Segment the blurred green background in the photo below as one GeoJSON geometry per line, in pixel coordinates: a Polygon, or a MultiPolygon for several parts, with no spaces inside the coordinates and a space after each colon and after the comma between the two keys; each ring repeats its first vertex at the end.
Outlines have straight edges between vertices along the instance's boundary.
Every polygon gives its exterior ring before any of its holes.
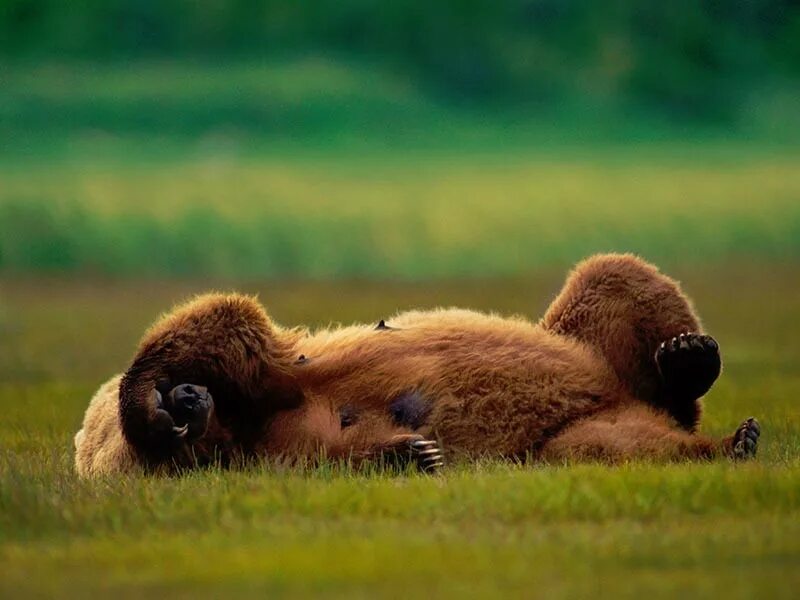
{"type": "Polygon", "coordinates": [[[487,0],[377,3],[358,0],[309,2],[86,0],[76,2],[2,0],[0,14],[0,273],[56,272],[146,276],[424,278],[516,275],[548,265],[564,266],[593,250],[634,250],[658,261],[717,260],[733,254],[794,260],[800,243],[800,176],[796,171],[800,134],[800,7],[783,0],[594,3],[587,0],[487,0]]]}
{"type": "Polygon", "coordinates": [[[784,0],[676,0],[669,2],[562,0],[364,1],[0,0],[0,473],[0,596],[287,596],[396,597],[400,594],[542,597],[794,597],[800,583],[800,368],[800,3],[784,0]],[[71,442],[89,398],[99,383],[125,367],[144,328],[174,303],[210,288],[257,292],[275,319],[287,325],[378,320],[403,309],[455,305],[539,318],[574,261],[601,251],[636,251],[679,278],[723,350],[726,372],[707,398],[703,432],[721,437],[752,413],[765,429],[758,460],[750,464],[510,465],[491,461],[451,467],[436,479],[322,468],[299,473],[263,466],[236,474],[212,469],[173,479],[129,475],[84,483],[73,473],[71,442]]]}

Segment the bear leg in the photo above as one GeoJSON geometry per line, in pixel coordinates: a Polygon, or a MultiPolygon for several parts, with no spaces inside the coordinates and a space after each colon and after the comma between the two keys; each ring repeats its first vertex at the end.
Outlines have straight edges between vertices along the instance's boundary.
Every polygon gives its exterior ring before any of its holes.
{"type": "Polygon", "coordinates": [[[575,423],[545,444],[539,454],[539,458],[552,461],[577,460],[616,462],[634,459],[647,459],[664,461],[726,457],[737,460],[745,460],[755,457],[757,446],[761,431],[758,422],[752,418],[745,420],[732,436],[716,440],[677,428],[669,416],[644,405],[638,405],[605,412],[575,423]]]}
{"type": "Polygon", "coordinates": [[[721,359],[718,343],[711,336],[688,332],[662,342],[655,354],[655,359],[661,378],[668,410],[681,426],[691,430],[696,426],[699,416],[695,400],[706,394],[721,373],[721,359]]]}
{"type": "Polygon", "coordinates": [[[657,268],[632,255],[609,254],[592,257],[577,265],[568,278],[563,289],[550,306],[541,322],[542,326],[554,333],[575,338],[596,348],[602,353],[632,396],[669,412],[688,430],[695,430],[702,408],[698,400],[708,389],[716,377],[710,377],[714,369],[702,367],[713,355],[698,352],[699,364],[693,366],[694,354],[666,358],[663,364],[671,374],[664,378],[655,357],[661,344],[683,334],[702,331],[699,320],[690,301],[681,290],[678,283],[660,272],[657,268]],[[677,369],[679,361],[685,366],[677,369]]]}

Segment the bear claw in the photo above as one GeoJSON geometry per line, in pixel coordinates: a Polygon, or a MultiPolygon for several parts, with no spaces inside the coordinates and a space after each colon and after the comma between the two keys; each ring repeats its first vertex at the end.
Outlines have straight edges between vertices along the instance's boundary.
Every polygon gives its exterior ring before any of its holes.
{"type": "Polygon", "coordinates": [[[444,463],[443,453],[437,441],[424,439],[421,439],[410,442],[411,454],[412,460],[414,460],[421,471],[428,473],[432,473],[443,467],[444,463]]]}
{"type": "Polygon", "coordinates": [[[732,454],[734,459],[741,460],[753,459],[756,456],[758,443],[761,431],[760,425],[755,418],[751,417],[743,422],[737,429],[733,436],[732,443],[732,454]]]}

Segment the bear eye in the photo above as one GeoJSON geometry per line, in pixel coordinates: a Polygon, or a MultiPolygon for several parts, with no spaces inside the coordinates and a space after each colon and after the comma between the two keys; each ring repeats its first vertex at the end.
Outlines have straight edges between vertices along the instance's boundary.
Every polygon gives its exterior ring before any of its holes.
{"type": "Polygon", "coordinates": [[[342,429],[350,426],[354,424],[357,420],[355,411],[350,407],[342,407],[340,410],[340,425],[342,429]]]}

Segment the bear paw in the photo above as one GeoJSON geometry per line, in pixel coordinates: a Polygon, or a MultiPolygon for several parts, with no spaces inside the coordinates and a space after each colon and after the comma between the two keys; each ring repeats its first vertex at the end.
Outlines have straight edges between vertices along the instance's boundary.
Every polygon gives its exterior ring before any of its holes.
{"type": "Polygon", "coordinates": [[[187,384],[183,384],[173,388],[167,395],[163,395],[158,389],[154,389],[155,407],[154,415],[149,425],[150,450],[156,454],[171,455],[182,448],[186,444],[197,440],[205,434],[213,408],[213,399],[204,387],[187,384]]]}
{"type": "Polygon", "coordinates": [[[384,447],[380,451],[382,463],[386,466],[402,469],[411,464],[424,473],[433,473],[439,470],[444,464],[443,453],[437,441],[427,439],[418,434],[401,434],[396,436],[384,447]]]}
{"type": "Polygon", "coordinates": [[[176,425],[175,430],[180,437],[185,437],[190,441],[199,439],[206,433],[214,405],[213,399],[206,387],[190,384],[182,384],[173,388],[163,402],[163,407],[172,417],[176,425]]]}
{"type": "Polygon", "coordinates": [[[163,452],[170,453],[181,447],[186,440],[189,430],[188,423],[178,427],[172,416],[164,407],[161,394],[155,390],[155,412],[149,424],[149,432],[150,444],[159,452],[163,452]]]}
{"type": "Polygon", "coordinates": [[[755,418],[751,417],[743,422],[737,429],[732,438],[731,442],[732,446],[731,450],[733,458],[737,460],[745,460],[755,458],[761,430],[759,423],[755,418]]]}
{"type": "Polygon", "coordinates": [[[437,441],[423,438],[414,440],[409,443],[411,459],[417,466],[420,471],[427,473],[434,473],[443,467],[444,463],[443,453],[437,441]]]}
{"type": "Polygon", "coordinates": [[[685,333],[663,342],[656,351],[655,360],[666,389],[673,397],[690,401],[696,400],[706,393],[720,374],[721,368],[721,359],[718,343],[711,336],[694,333],[685,333]]]}

